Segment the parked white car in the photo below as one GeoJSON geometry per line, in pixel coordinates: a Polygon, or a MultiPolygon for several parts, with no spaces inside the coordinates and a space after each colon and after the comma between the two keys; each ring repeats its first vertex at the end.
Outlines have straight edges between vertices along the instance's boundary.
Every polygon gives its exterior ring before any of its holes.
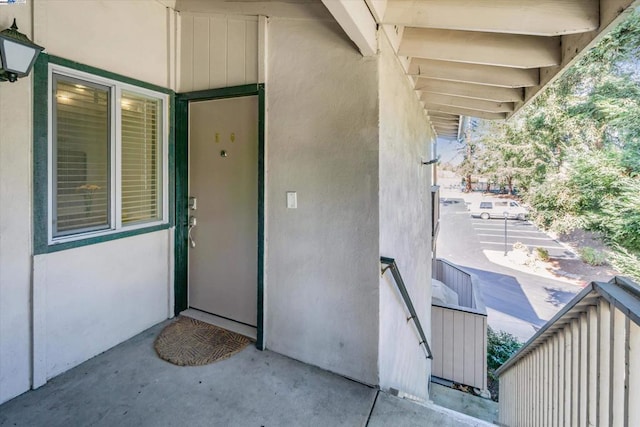
{"type": "Polygon", "coordinates": [[[498,218],[504,218],[506,214],[508,219],[526,220],[529,214],[528,210],[515,201],[511,200],[496,199],[496,200],[482,200],[479,205],[473,206],[471,208],[471,217],[479,217],[483,219],[498,218]]]}

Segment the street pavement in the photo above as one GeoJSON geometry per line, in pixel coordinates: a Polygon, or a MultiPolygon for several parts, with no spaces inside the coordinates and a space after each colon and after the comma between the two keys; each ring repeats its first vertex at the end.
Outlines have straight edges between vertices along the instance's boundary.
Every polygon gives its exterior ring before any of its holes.
{"type": "MultiPolygon", "coordinates": [[[[527,340],[582,289],[577,285],[540,276],[492,263],[484,254],[483,250],[504,251],[504,220],[483,220],[470,217],[462,193],[441,198],[441,217],[436,256],[447,260],[456,264],[465,270],[477,276],[488,314],[488,323],[492,328],[509,332],[523,341],[527,340]]],[[[527,221],[508,220],[507,225],[507,246],[510,251],[514,242],[519,241],[530,247],[545,247],[553,257],[576,257],[573,253],[527,221]]]]}

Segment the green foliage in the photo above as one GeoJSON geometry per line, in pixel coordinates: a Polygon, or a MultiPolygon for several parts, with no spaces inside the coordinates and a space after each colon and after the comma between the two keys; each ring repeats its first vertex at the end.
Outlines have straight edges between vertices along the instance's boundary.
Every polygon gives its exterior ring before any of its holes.
{"type": "Polygon", "coordinates": [[[618,245],[613,245],[613,251],[611,252],[609,260],[615,269],[622,272],[627,276],[639,283],[640,283],[640,256],[632,253],[623,248],[618,245]]]}
{"type": "Polygon", "coordinates": [[[586,247],[579,248],[578,252],[582,260],[586,263],[593,266],[600,266],[606,264],[606,256],[604,253],[597,250],[591,247],[586,246],[586,247]]]}
{"type": "Polygon", "coordinates": [[[547,261],[551,258],[549,258],[549,253],[547,249],[539,247],[536,247],[535,249],[535,253],[536,257],[542,261],[547,261]]]}
{"type": "Polygon", "coordinates": [[[611,261],[628,269],[620,272],[634,271],[631,260],[640,256],[640,58],[640,13],[637,9],[616,29],[606,36],[554,84],[507,123],[478,122],[468,138],[473,144],[474,173],[482,174],[506,186],[517,185],[524,193],[524,198],[533,208],[532,219],[545,227],[564,234],[576,228],[599,232],[610,245],[619,249],[611,261]]]}
{"type": "Polygon", "coordinates": [[[489,326],[487,329],[487,359],[488,375],[492,380],[497,380],[497,377],[494,372],[512,356],[523,344],[513,335],[503,331],[495,331],[489,326]]]}

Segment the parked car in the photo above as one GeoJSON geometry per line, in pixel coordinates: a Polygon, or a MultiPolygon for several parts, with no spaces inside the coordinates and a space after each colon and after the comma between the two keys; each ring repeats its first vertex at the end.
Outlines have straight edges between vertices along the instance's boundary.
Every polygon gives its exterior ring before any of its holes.
{"type": "Polygon", "coordinates": [[[496,218],[504,218],[506,213],[507,218],[510,219],[526,220],[529,214],[528,210],[522,206],[517,202],[513,200],[484,200],[478,205],[471,208],[471,217],[479,217],[483,219],[496,218]]]}

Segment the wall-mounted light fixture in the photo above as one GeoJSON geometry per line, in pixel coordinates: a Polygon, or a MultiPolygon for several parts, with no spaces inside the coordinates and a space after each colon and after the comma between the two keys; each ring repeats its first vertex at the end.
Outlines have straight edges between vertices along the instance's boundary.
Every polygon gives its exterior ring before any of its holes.
{"type": "Polygon", "coordinates": [[[428,161],[421,161],[422,165],[430,165],[436,163],[438,163],[440,159],[440,156],[437,157],[428,161]]]}
{"type": "Polygon", "coordinates": [[[12,26],[0,32],[0,81],[4,81],[15,82],[18,78],[27,76],[31,70],[38,55],[44,48],[35,44],[25,35],[19,32],[15,18],[12,26]]]}

